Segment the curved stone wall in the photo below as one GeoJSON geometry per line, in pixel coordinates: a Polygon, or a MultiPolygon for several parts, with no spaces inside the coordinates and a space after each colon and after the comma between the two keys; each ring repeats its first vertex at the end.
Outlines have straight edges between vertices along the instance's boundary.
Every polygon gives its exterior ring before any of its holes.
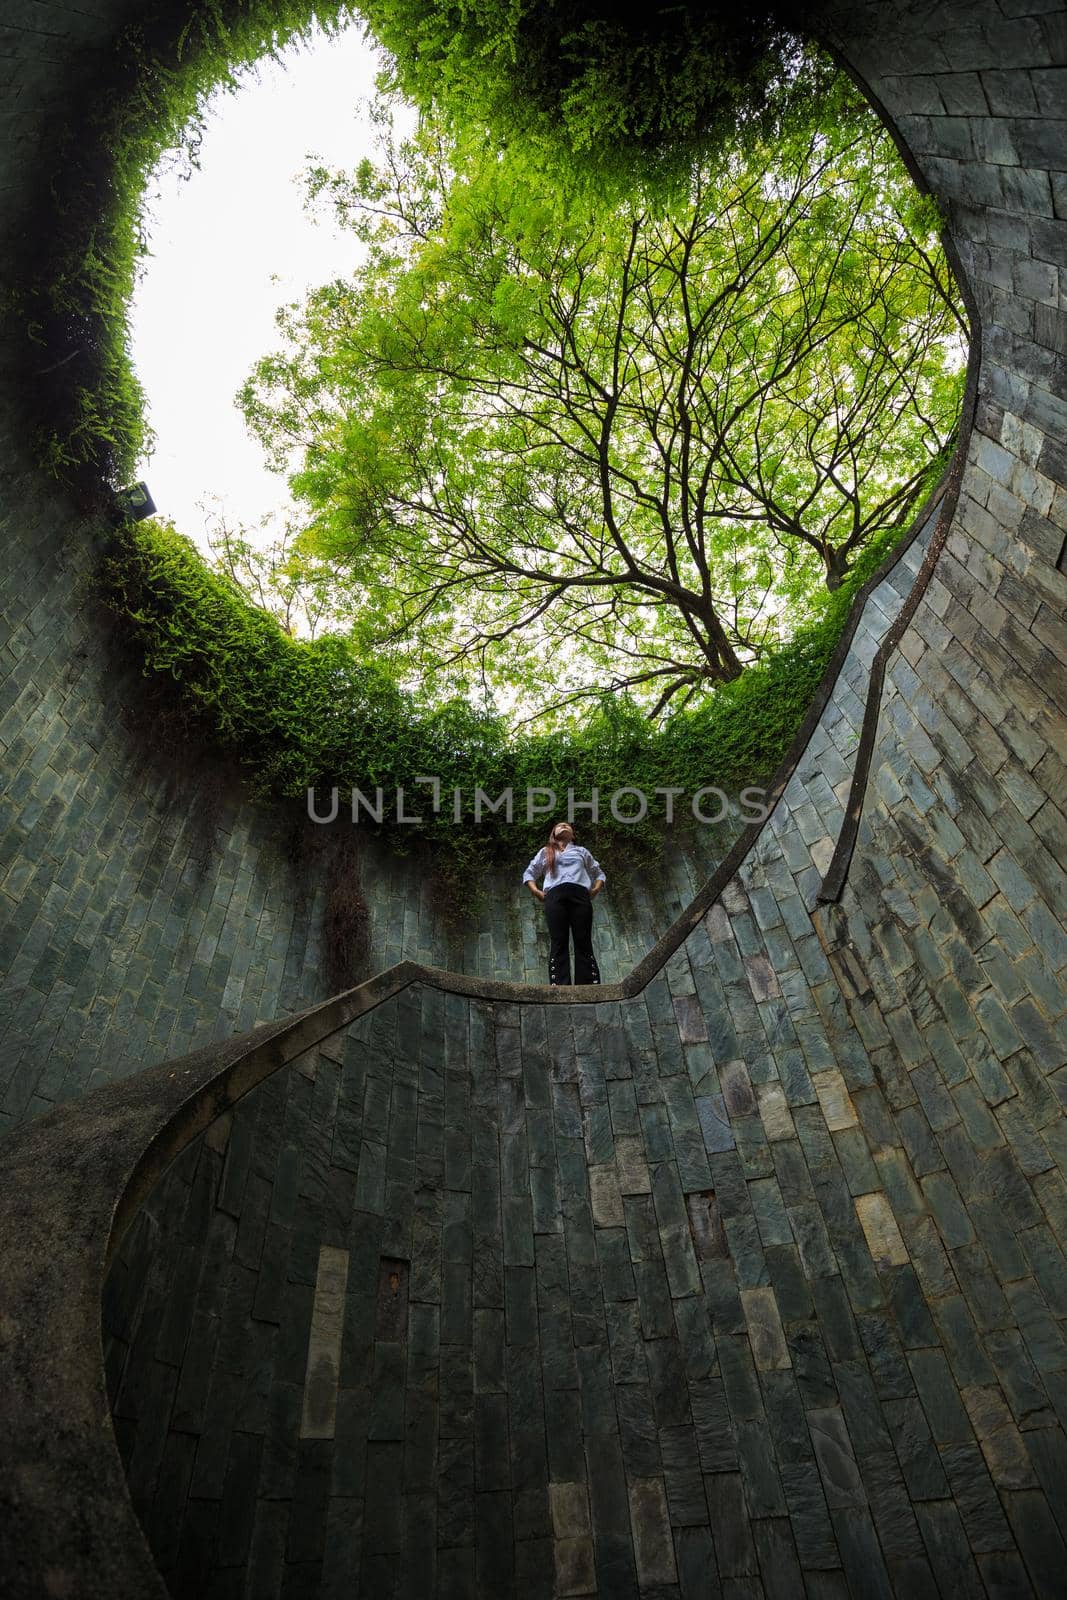
{"type": "MultiPolygon", "coordinates": [[[[316,852],[323,831],[308,821],[303,804],[267,806],[249,801],[238,774],[200,755],[190,767],[154,742],[142,675],[120,658],[109,618],[90,593],[94,557],[107,530],[73,517],[61,498],[26,474],[4,517],[0,609],[5,625],[0,664],[0,735],[8,778],[0,809],[0,1131],[95,1085],[315,1003],[337,988],[323,951],[323,923],[336,856],[316,852]]],[[[496,978],[539,983],[548,967],[544,922],[520,880],[538,832],[517,828],[514,867],[488,872],[485,903],[466,919],[450,918],[416,856],[393,858],[356,838],[369,917],[369,949],[348,983],[407,958],[496,978]]],[[[666,855],[662,883],[612,881],[596,908],[597,950],[605,982],[623,977],[691,899],[741,827],[737,821],[704,830],[699,861],[683,851],[666,855]]]]}
{"type": "MultiPolygon", "coordinates": [[[[864,1250],[864,1231],[890,1225],[865,1184],[870,1169],[849,1097],[873,1076],[846,1014],[818,1009],[829,972],[801,895],[818,882],[838,831],[872,652],[916,579],[938,513],[869,600],[847,661],[759,854],[637,998],[594,1005],[494,1004],[420,985],[404,990],[259,1087],[179,1158],[140,1212],[112,1267],[104,1303],[106,1359],[115,1426],[139,1516],[174,1597],[211,1593],[629,1595],[684,1580],[686,1587],[774,1572],[781,1594],[800,1594],[806,1577],[842,1567],[854,1587],[877,1546],[868,1524],[844,1511],[892,1498],[897,1528],[885,1559],[922,1556],[922,1543],[887,1436],[877,1467],[856,1465],[841,1406],[880,1408],[860,1344],[884,1361],[904,1354],[886,1319],[853,1317],[848,1293],[861,1287],[871,1313],[883,1300],[864,1250]],[[840,1440],[850,1449],[847,1492],[838,1485],[840,1440]]],[[[886,1294],[919,1293],[904,1259],[885,1263],[886,1294]]]]}
{"type": "MultiPolygon", "coordinates": [[[[1064,568],[1067,327],[1060,278],[1067,240],[1063,8],[1046,0],[912,7],[885,2],[823,13],[818,28],[867,82],[945,207],[982,324],[981,387],[959,500],[930,584],[887,668],[855,852],[836,903],[816,907],[847,788],[847,771],[829,776],[826,822],[793,790],[726,888],[642,994],[546,1009],[534,994],[461,999],[425,985],[371,1013],[409,1017],[403,1045],[378,1043],[366,1018],[310,1065],[278,1074],[212,1133],[147,1203],[116,1269],[108,1302],[116,1415],[136,1497],[176,1588],[206,1569],[220,1592],[329,1592],[369,1558],[365,1593],[423,1593],[432,1529],[437,1593],[504,1594],[554,1578],[559,1593],[1056,1596],[1066,1567],[1067,1201],[1062,1089],[1067,1061],[1064,568]],[[458,1083],[451,1173],[439,1075],[443,1013],[466,1015],[467,1043],[443,1058],[458,1083]],[[337,1450],[337,1427],[354,1428],[373,1463],[370,1535],[353,1548],[360,1450],[337,1450]],[[219,1427],[198,1429],[194,1380],[217,1384],[219,1427]],[[568,1018],[570,1045],[548,1049],[548,1019],[568,1018]],[[300,1177],[280,1160],[312,1132],[300,1177]],[[474,1019],[507,1045],[488,1058],[474,1019]]],[[[10,524],[29,587],[5,607],[19,633],[3,657],[23,698],[0,736],[27,758],[23,818],[6,879],[13,901],[46,917],[45,940],[13,951],[23,989],[58,984],[64,1014],[18,1012],[12,1040],[35,1028],[38,1066],[78,991],[106,1019],[120,1001],[138,921],[99,957],[68,954],[85,913],[47,857],[85,741],[68,737],[60,686],[75,664],[61,625],[63,570],[82,546],[77,517],[23,468],[10,524]]],[[[100,9],[35,5],[11,22],[11,130],[31,150],[38,91],[110,21],[100,9]]],[[[95,838],[117,887],[137,838],[122,838],[130,793],[121,766],[95,838]]],[[[295,916],[280,890],[274,978],[280,1003],[295,916]]],[[[288,969],[292,1004],[317,980],[298,954],[288,969]]],[[[37,1080],[9,1115],[45,1109],[37,1080]]],[[[14,462],[24,461],[15,412],[6,411],[14,462]]],[[[66,1072],[52,1094],[79,1092],[86,1079],[66,1072]]]]}

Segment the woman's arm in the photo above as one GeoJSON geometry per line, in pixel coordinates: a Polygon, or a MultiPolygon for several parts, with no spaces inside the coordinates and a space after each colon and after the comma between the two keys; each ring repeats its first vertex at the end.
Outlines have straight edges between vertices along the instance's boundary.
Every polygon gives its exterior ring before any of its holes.
{"type": "Polygon", "coordinates": [[[538,874],[543,874],[545,864],[544,859],[544,851],[543,846],[529,864],[524,875],[523,882],[537,899],[544,900],[544,893],[538,886],[534,880],[538,874]]]}
{"type": "Polygon", "coordinates": [[[586,866],[593,883],[589,891],[591,898],[596,896],[604,886],[606,882],[606,876],[596,860],[592,856],[588,850],[584,850],[586,866]]]}

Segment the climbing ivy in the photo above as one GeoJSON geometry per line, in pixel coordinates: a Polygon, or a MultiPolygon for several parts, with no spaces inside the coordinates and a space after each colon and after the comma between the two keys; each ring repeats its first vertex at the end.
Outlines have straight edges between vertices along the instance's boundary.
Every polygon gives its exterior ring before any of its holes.
{"type": "MultiPolygon", "coordinates": [[[[772,121],[786,84],[793,101],[802,6],[768,3],[740,6],[701,3],[626,8],[606,0],[365,0],[361,6],[376,34],[397,59],[397,82],[408,96],[424,106],[432,99],[458,126],[475,121],[551,164],[563,162],[570,177],[583,173],[598,192],[679,177],[695,158],[746,127],[755,129],[772,121]]],[[[821,79],[817,69],[805,84],[815,99],[821,79]]]]}
{"type": "Polygon", "coordinates": [[[580,728],[510,734],[505,721],[458,698],[438,707],[422,707],[381,668],[357,658],[341,636],[295,640],[269,615],[251,604],[234,581],[207,567],[193,543],[167,523],[151,520],[118,528],[100,564],[94,588],[162,693],[161,708],[241,763],[253,794],[303,800],[313,788],[317,813],[325,817],[335,786],[343,820],[355,786],[373,803],[378,786],[384,791],[381,824],[360,807],[360,827],[374,830],[395,852],[429,844],[438,873],[455,887],[491,860],[513,860],[541,842],[547,820],[525,824],[527,789],[554,789],[558,815],[565,814],[568,788],[579,802],[600,791],[599,821],[580,823],[582,837],[620,862],[652,867],[668,848],[695,842],[690,800],[701,787],[715,785],[733,798],[747,786],[765,786],[782,761],[814,698],[849,616],[854,597],[887,553],[889,538],[866,550],[841,588],[826,598],[821,617],[744,675],[656,729],[627,696],[605,696],[580,728]],[[637,824],[614,819],[608,801],[620,789],[641,789],[649,798],[649,814],[637,824]],[[515,793],[514,823],[488,809],[474,822],[475,789],[494,801],[509,786],[515,793]],[[667,787],[682,789],[673,829],[665,828],[664,802],[652,792],[667,787]],[[429,787],[414,783],[423,776],[441,779],[441,811],[432,813],[429,787]],[[405,811],[423,818],[417,825],[397,819],[396,787],[405,788],[405,811]],[[461,824],[454,821],[453,790],[461,790],[461,824]]]}

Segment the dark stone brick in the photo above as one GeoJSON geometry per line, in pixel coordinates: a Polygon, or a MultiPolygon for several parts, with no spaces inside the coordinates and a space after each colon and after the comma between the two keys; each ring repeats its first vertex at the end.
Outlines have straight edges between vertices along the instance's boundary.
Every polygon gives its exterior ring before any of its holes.
{"type": "Polygon", "coordinates": [[[964,1526],[970,1547],[975,1553],[1012,1548],[1012,1538],[1006,1522],[1001,1504],[981,1452],[976,1445],[942,1445],[940,1454],[948,1477],[955,1503],[964,1526]]]}
{"type": "Polygon", "coordinates": [[[554,1589],[554,1561],[552,1541],[548,1539],[528,1539],[515,1544],[515,1583],[517,1593],[535,1600],[552,1600],[554,1589]]]}
{"type": "Polygon", "coordinates": [[[788,1600],[802,1591],[804,1585],[790,1523],[786,1517],[760,1519],[753,1524],[753,1535],[756,1546],[763,1588],[768,1600],[788,1600]]]}
{"type": "Polygon", "coordinates": [[[942,1592],[964,1595],[982,1600],[983,1588],[959,1517],[951,1501],[924,1502],[916,1506],[916,1515],[923,1533],[931,1566],[942,1592]]]}
{"type": "Polygon", "coordinates": [[[716,1558],[710,1527],[682,1527],[676,1530],[674,1538],[679,1585],[678,1592],[682,1600],[717,1600],[722,1592],[718,1583],[716,1558]]]}
{"type": "Polygon", "coordinates": [[[716,1343],[711,1330],[710,1306],[703,1296],[694,1296],[676,1301],[674,1307],[679,1339],[683,1353],[687,1378],[691,1381],[701,1381],[718,1373],[718,1355],[716,1343]]]}
{"type": "Polygon", "coordinates": [[[841,1558],[819,1477],[810,1462],[782,1464],[781,1477],[790,1513],[791,1525],[801,1565],[807,1576],[813,1570],[831,1569],[839,1566],[841,1558]]]}
{"type": "Polygon", "coordinates": [[[325,1544],[326,1524],[334,1448],[333,1440],[301,1440],[293,1498],[286,1558],[292,1564],[321,1563],[325,1544]]]}
{"type": "Polygon", "coordinates": [[[507,1593],[513,1591],[514,1557],[514,1532],[512,1518],[511,1495],[505,1491],[486,1491],[475,1495],[476,1560],[475,1567],[477,1590],[483,1593],[507,1593]]]}
{"type": "Polygon", "coordinates": [[[594,1542],[594,1552],[598,1584],[605,1592],[636,1596],[637,1586],[627,1493],[620,1446],[617,1437],[606,1436],[597,1440],[594,1448],[588,1451],[585,1464],[576,1477],[588,1478],[590,1496],[590,1510],[594,1542]]]}
{"type": "Polygon", "coordinates": [[[746,1500],[750,1515],[754,1519],[788,1515],[772,1444],[772,1436],[766,1420],[741,1423],[737,1429],[737,1448],[746,1500]]]}
{"type": "Polygon", "coordinates": [[[707,1525],[708,1511],[695,1431],[690,1426],[663,1429],[660,1435],[664,1480],[671,1528],[677,1528],[707,1525]]]}
{"type": "Polygon", "coordinates": [[[569,1390],[550,1390],[546,1385],[545,1396],[545,1414],[550,1480],[572,1482],[585,1476],[585,1462],[581,1431],[581,1420],[573,1392],[569,1390]]]}
{"type": "Polygon", "coordinates": [[[971,1426],[954,1380],[945,1357],[940,1350],[915,1350],[908,1357],[919,1395],[934,1439],[938,1444],[969,1443],[974,1439],[971,1426]]]}
{"type": "Polygon", "coordinates": [[[689,1385],[690,1404],[702,1469],[706,1472],[720,1472],[736,1470],[738,1463],[736,1445],[725,1388],[721,1380],[714,1379],[689,1385]]]}
{"type": "Polygon", "coordinates": [[[745,1503],[742,1479],[739,1474],[721,1472],[705,1476],[705,1487],[719,1573],[723,1580],[758,1572],[758,1559],[751,1535],[745,1503]]]}

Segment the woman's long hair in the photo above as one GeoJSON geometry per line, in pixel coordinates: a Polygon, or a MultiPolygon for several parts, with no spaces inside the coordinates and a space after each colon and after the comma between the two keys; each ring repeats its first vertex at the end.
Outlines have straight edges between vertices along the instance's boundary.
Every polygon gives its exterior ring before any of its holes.
{"type": "MultiPolygon", "coordinates": [[[[556,854],[564,847],[557,845],[554,841],[555,830],[561,824],[557,823],[552,825],[544,848],[546,867],[546,876],[554,871],[556,854]]],[[[571,837],[568,843],[577,843],[572,827],[571,837]]]]}

